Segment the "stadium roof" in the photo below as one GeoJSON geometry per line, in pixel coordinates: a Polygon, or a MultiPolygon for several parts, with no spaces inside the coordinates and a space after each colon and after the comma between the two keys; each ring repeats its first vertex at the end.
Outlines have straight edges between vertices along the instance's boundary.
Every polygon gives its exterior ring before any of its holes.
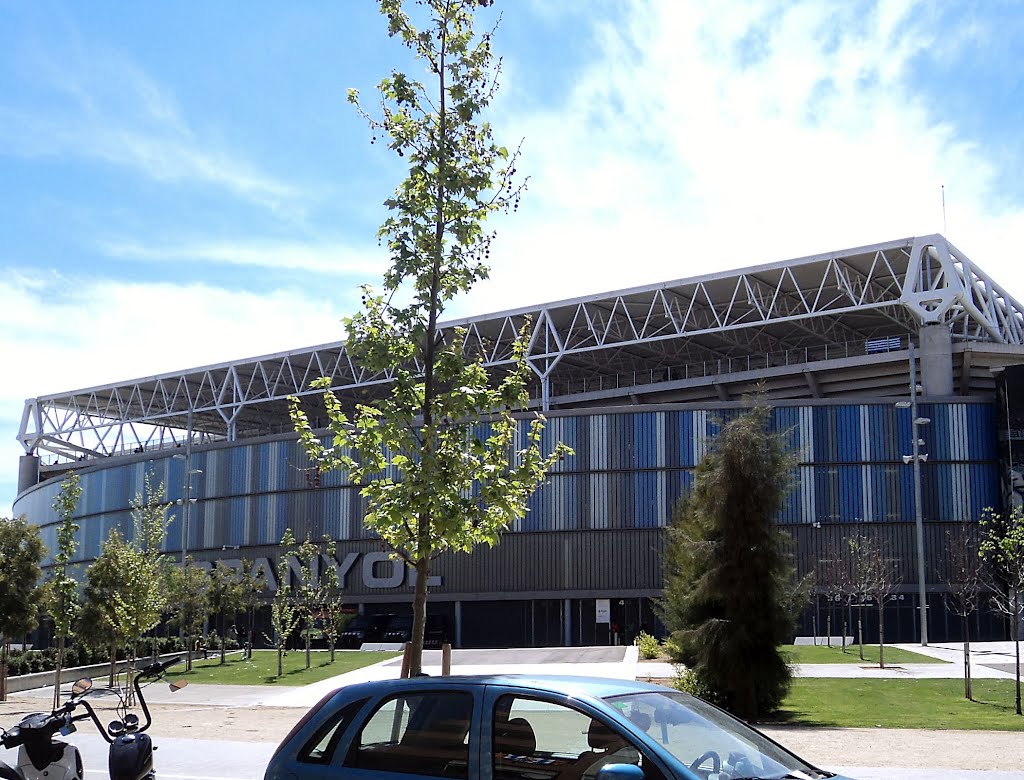
{"type": "MultiPolygon", "coordinates": [[[[552,409],[648,402],[699,402],[731,400],[761,384],[773,398],[796,398],[905,395],[909,383],[908,345],[923,324],[943,323],[952,331],[960,395],[991,392],[990,368],[1024,361],[1024,308],[942,236],[930,235],[468,318],[444,323],[448,338],[461,338],[467,351],[499,369],[510,364],[514,337],[529,322],[529,363],[536,376],[533,391],[537,408],[552,409]]],[[[195,441],[238,439],[290,430],[286,398],[302,396],[312,419],[317,418],[319,393],[309,385],[323,375],[347,404],[369,399],[385,391],[390,376],[368,373],[349,357],[344,342],[337,342],[27,399],[18,438],[27,452],[53,454],[57,461],[106,456],[177,445],[190,436],[195,441]]]]}

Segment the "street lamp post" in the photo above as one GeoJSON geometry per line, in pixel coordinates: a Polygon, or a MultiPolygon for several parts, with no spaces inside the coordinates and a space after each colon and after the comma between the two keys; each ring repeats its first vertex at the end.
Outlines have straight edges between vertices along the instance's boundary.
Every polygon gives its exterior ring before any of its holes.
{"type": "Polygon", "coordinates": [[[926,585],[925,580],[925,558],[921,484],[921,463],[927,461],[928,455],[919,450],[924,443],[919,434],[920,427],[931,422],[930,418],[919,416],[917,399],[920,388],[917,383],[915,345],[910,341],[909,348],[910,380],[910,400],[895,403],[896,408],[910,408],[912,423],[912,454],[902,456],[903,464],[913,464],[916,542],[920,632],[920,641],[922,646],[928,646],[926,585]]]}
{"type": "Polygon", "coordinates": [[[191,409],[188,414],[187,436],[184,454],[174,455],[172,459],[183,460],[185,466],[183,483],[182,496],[176,503],[182,507],[182,529],[181,552],[181,563],[182,567],[186,566],[189,523],[190,517],[190,507],[199,500],[191,496],[191,476],[203,474],[203,470],[189,468],[191,464],[192,432],[192,414],[191,409]]]}

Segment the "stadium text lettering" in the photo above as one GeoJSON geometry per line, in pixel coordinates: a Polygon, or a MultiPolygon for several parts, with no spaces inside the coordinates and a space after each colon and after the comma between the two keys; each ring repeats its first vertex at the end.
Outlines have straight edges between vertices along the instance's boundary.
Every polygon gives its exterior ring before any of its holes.
{"type": "MultiPolygon", "coordinates": [[[[341,589],[347,588],[350,573],[357,569],[364,587],[368,589],[393,589],[416,584],[416,571],[406,567],[404,562],[384,552],[365,553],[351,552],[340,558],[323,553],[312,562],[311,571],[313,581],[318,582],[331,567],[334,571],[341,589]]],[[[279,589],[281,573],[268,557],[256,558],[252,563],[252,576],[266,579],[268,591],[275,592],[279,589]]],[[[287,569],[284,573],[293,587],[303,582],[300,561],[294,556],[288,556],[287,569]]],[[[196,566],[210,570],[214,565],[232,568],[241,575],[243,568],[242,559],[221,559],[214,562],[196,562],[196,566]]],[[[431,576],[428,580],[428,587],[440,587],[443,583],[441,576],[431,576]]]]}

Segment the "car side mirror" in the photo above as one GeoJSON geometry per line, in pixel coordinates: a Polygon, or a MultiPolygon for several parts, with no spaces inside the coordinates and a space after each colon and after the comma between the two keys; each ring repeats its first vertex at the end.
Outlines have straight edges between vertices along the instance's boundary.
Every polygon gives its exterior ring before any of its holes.
{"type": "Polygon", "coordinates": [[[633,764],[617,763],[613,763],[602,766],[596,776],[595,780],[644,780],[645,775],[643,771],[640,767],[633,764]]]}

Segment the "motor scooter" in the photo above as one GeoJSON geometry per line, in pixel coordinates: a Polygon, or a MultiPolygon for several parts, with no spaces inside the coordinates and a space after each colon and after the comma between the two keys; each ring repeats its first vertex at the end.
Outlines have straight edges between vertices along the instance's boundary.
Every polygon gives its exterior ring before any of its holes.
{"type": "MultiPolygon", "coordinates": [[[[50,714],[38,713],[27,715],[15,726],[8,730],[0,729],[0,744],[9,749],[18,748],[18,764],[12,767],[0,760],[0,780],[83,780],[83,767],[80,751],[73,745],[57,738],[58,734],[66,736],[76,730],[75,722],[90,718],[109,745],[108,769],[111,780],[153,780],[155,776],[153,752],[156,748],[146,732],[152,724],[152,718],[143,694],[142,681],[154,682],[162,677],[168,668],[181,660],[177,658],[152,664],[137,672],[132,684],[139,704],[145,716],[145,722],[140,724],[138,716],[130,711],[130,689],[117,686],[110,689],[96,689],[88,676],[77,681],[72,685],[72,694],[68,701],[50,714]],[[87,696],[114,695],[119,699],[116,710],[119,717],[104,727],[87,696]],[[87,711],[78,715],[72,714],[80,705],[87,711]]],[[[181,680],[171,683],[171,691],[180,690],[188,681],[181,680]]]]}

